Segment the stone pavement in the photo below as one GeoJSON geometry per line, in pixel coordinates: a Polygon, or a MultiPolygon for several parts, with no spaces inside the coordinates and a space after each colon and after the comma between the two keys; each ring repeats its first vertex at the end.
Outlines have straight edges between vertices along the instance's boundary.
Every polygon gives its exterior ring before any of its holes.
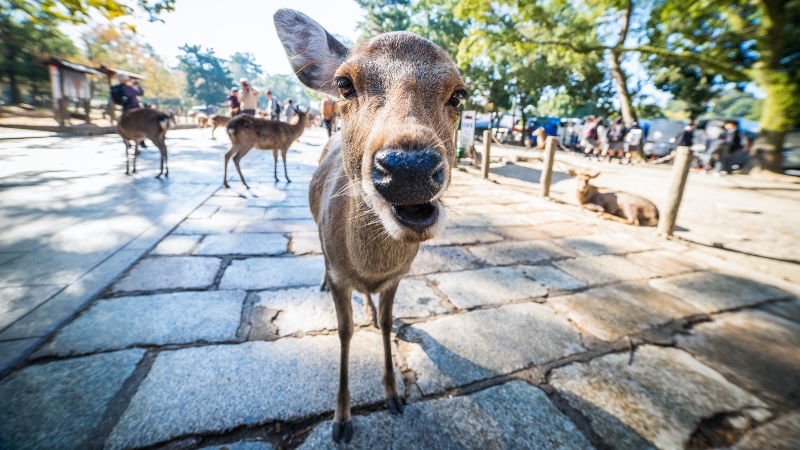
{"type": "MultiPolygon", "coordinates": [[[[424,246],[409,276],[400,283],[394,311],[393,344],[398,385],[408,405],[403,416],[391,416],[383,403],[381,338],[361,294],[352,296],[356,329],[351,348],[350,384],[356,434],[350,445],[333,446],[330,431],[338,374],[339,346],[332,300],[317,288],[324,267],[314,224],[307,208],[307,188],[320,148],[299,145],[289,153],[291,184],[271,182],[272,158],[246,158],[242,165],[254,188],[246,192],[232,174],[232,189],[219,189],[155,247],[0,381],[0,448],[157,448],[184,449],[360,448],[479,449],[694,448],[791,449],[800,444],[800,288],[789,282],[731,264],[697,246],[655,238],[651,231],[603,221],[576,208],[539,199],[524,189],[498,185],[455,170],[447,200],[450,221],[443,235],[424,246]]],[[[319,135],[312,129],[302,140],[319,135]]]]}

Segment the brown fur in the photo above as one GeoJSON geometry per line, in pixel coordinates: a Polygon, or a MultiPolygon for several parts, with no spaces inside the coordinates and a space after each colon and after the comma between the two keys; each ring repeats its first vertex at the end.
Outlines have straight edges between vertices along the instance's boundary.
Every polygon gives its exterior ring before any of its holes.
{"type": "Polygon", "coordinates": [[[444,209],[439,198],[449,184],[450,170],[456,162],[453,129],[460,112],[447,104],[454,92],[466,87],[451,58],[435,44],[414,34],[402,32],[387,33],[361,43],[349,52],[320,26],[304,15],[290,10],[279,10],[275,16],[276,28],[292,65],[301,81],[308,86],[331,95],[340,95],[333,82],[338,76],[351,79],[357,95],[339,98],[338,107],[343,123],[340,134],[333,136],[325,147],[321,163],[311,181],[309,195],[311,211],[318,226],[326,265],[322,286],[331,290],[337,313],[341,349],[340,380],[333,426],[333,440],[349,441],[352,433],[348,380],[349,343],[354,331],[351,298],[352,290],[379,295],[378,320],[382,332],[384,351],[384,369],[383,384],[388,408],[391,413],[402,413],[403,405],[395,381],[391,351],[392,306],[399,281],[408,271],[422,241],[432,238],[444,227],[444,209]],[[446,170],[444,186],[431,201],[439,212],[437,224],[420,232],[402,226],[392,215],[391,206],[377,191],[371,179],[375,153],[386,148],[407,151],[434,149],[440,153],[446,170]]]}
{"type": "Polygon", "coordinates": [[[196,117],[198,128],[203,129],[207,127],[208,125],[208,116],[202,113],[197,113],[196,117]]]}
{"type": "Polygon", "coordinates": [[[537,138],[536,141],[536,148],[541,151],[545,150],[546,144],[547,134],[544,129],[544,127],[540,127],[533,131],[533,135],[537,138]]]}
{"type": "Polygon", "coordinates": [[[286,180],[290,183],[286,167],[286,154],[292,143],[303,133],[308,117],[308,111],[304,112],[297,110],[297,122],[292,124],[276,121],[261,119],[245,114],[239,115],[229,121],[227,127],[227,131],[231,139],[232,144],[231,149],[225,154],[224,187],[229,187],[227,180],[227,168],[229,160],[232,156],[237,171],[243,184],[249,188],[245,181],[240,168],[240,160],[254,147],[260,150],[272,149],[275,163],[274,170],[275,181],[278,182],[277,171],[277,160],[279,150],[282,156],[286,180]]]}
{"type": "Polygon", "coordinates": [[[226,116],[218,114],[213,114],[208,117],[208,125],[212,128],[211,135],[212,139],[214,139],[214,133],[217,127],[221,127],[227,125],[230,120],[230,118],[226,116]]]}
{"type": "Polygon", "coordinates": [[[131,141],[134,141],[133,162],[133,173],[136,173],[136,163],[139,152],[138,146],[140,141],[148,139],[159,148],[161,155],[160,172],[157,177],[163,175],[168,176],[167,151],[165,140],[167,130],[176,126],[174,114],[166,114],[156,110],[147,108],[136,108],[126,112],[118,119],[117,131],[123,139],[126,147],[126,174],[130,174],[130,155],[131,141]]]}
{"type": "Polygon", "coordinates": [[[577,198],[582,207],[588,210],[607,214],[624,219],[627,224],[634,225],[656,226],[658,222],[659,214],[657,207],[650,201],[642,197],[624,192],[614,192],[591,185],[589,180],[598,176],[600,173],[590,173],[569,169],[570,175],[577,178],[577,198]]]}

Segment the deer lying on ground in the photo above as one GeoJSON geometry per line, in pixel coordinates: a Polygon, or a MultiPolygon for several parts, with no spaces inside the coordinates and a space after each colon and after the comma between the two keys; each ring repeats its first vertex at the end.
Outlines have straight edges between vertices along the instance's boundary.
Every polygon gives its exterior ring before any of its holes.
{"type": "Polygon", "coordinates": [[[221,127],[227,125],[230,120],[230,118],[226,116],[218,114],[213,114],[208,117],[207,124],[212,128],[211,133],[211,138],[215,140],[214,133],[217,127],[221,127]]]}
{"type": "Polygon", "coordinates": [[[139,142],[146,138],[153,142],[160,151],[161,155],[160,172],[157,178],[163,175],[168,176],[167,151],[165,140],[167,130],[176,126],[176,121],[173,114],[166,114],[153,109],[145,108],[136,108],[123,113],[118,121],[117,130],[126,145],[126,174],[130,174],[130,157],[131,141],[134,141],[133,162],[133,173],[136,173],[136,163],[139,152],[139,142]]]}
{"type": "Polygon", "coordinates": [[[351,299],[351,291],[379,294],[378,320],[382,335],[385,358],[383,382],[387,407],[391,413],[401,413],[404,407],[395,382],[391,349],[392,305],[400,279],[408,272],[422,242],[432,238],[444,228],[445,211],[441,198],[449,184],[451,170],[455,163],[454,126],[460,115],[458,107],[465,94],[465,84],[450,56],[435,44],[415,34],[404,32],[385,33],[348,49],[312,19],[296,11],[283,9],[274,15],[276,28],[289,60],[298,77],[306,86],[339,98],[338,104],[343,123],[340,142],[330,146],[329,152],[313,176],[309,192],[310,207],[319,230],[326,265],[322,287],[331,291],[336,308],[341,351],[339,386],[332,430],[333,441],[349,441],[353,433],[348,382],[349,345],[354,332],[351,299]]]}
{"type": "Polygon", "coordinates": [[[275,182],[279,181],[277,174],[278,151],[280,151],[283,160],[284,172],[287,182],[291,182],[288,176],[286,165],[286,154],[292,143],[304,132],[308,116],[308,110],[304,112],[296,108],[297,122],[293,124],[276,121],[261,119],[245,114],[239,115],[229,121],[227,127],[227,131],[232,143],[231,149],[225,154],[224,187],[229,187],[227,180],[227,171],[228,161],[232,157],[237,171],[243,184],[249,189],[245,181],[240,168],[240,160],[254,147],[260,150],[272,149],[274,158],[274,170],[275,182]]]}
{"type": "Polygon", "coordinates": [[[625,223],[638,226],[640,225],[653,226],[657,225],[659,217],[658,209],[652,202],[642,197],[624,192],[615,192],[599,188],[590,184],[589,180],[598,177],[600,172],[589,173],[570,169],[569,174],[577,179],[577,198],[582,207],[588,210],[600,213],[606,213],[612,216],[624,219],[625,223]]]}

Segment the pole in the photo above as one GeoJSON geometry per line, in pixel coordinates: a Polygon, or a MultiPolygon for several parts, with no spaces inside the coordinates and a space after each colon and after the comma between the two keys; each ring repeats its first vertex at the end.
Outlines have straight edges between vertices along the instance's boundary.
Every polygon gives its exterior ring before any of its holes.
{"type": "Polygon", "coordinates": [[[658,226],[658,233],[664,236],[672,236],[674,232],[677,216],[684,191],[692,158],[692,153],[689,147],[682,146],[677,148],[676,152],[676,157],[674,163],[672,180],[670,186],[662,211],[658,226]]]}
{"type": "Polygon", "coordinates": [[[484,179],[488,179],[489,173],[490,152],[491,142],[491,131],[487,130],[484,130],[483,135],[484,149],[482,157],[482,175],[484,179]]]}
{"type": "Polygon", "coordinates": [[[549,197],[550,187],[552,181],[553,167],[555,157],[555,153],[557,145],[557,138],[549,135],[546,140],[544,155],[544,166],[540,176],[541,196],[546,198],[549,197]]]}

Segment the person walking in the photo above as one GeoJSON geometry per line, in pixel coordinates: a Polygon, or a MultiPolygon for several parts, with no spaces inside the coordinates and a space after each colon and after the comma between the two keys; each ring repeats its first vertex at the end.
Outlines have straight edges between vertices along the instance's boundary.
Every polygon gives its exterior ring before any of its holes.
{"type": "Polygon", "coordinates": [[[335,132],[333,123],[335,119],[336,113],[336,102],[331,96],[327,96],[323,102],[322,109],[322,115],[323,123],[326,128],[329,137],[335,132]]]}
{"type": "Polygon", "coordinates": [[[269,116],[269,120],[278,121],[280,116],[280,113],[282,109],[279,101],[273,95],[270,90],[266,90],[265,94],[267,101],[266,109],[265,110],[269,116]]]}
{"type": "Polygon", "coordinates": [[[632,160],[632,152],[640,153],[644,135],[643,130],[639,127],[638,122],[634,121],[625,135],[624,150],[624,158],[623,163],[630,163],[632,160]]]}
{"type": "Polygon", "coordinates": [[[250,85],[249,81],[245,78],[241,78],[240,81],[241,85],[241,89],[238,94],[237,98],[240,104],[241,113],[255,116],[258,96],[260,92],[250,85]]]}
{"type": "Polygon", "coordinates": [[[238,97],[239,87],[233,87],[229,96],[228,101],[230,108],[230,116],[233,117],[240,113],[240,103],[238,97]]]}
{"type": "Polygon", "coordinates": [[[289,123],[295,114],[295,108],[293,104],[293,100],[287,97],[284,104],[284,108],[282,120],[285,122],[289,123]]]}
{"type": "Polygon", "coordinates": [[[626,130],[621,117],[619,117],[611,124],[607,131],[607,143],[608,149],[607,153],[609,162],[616,155],[621,161],[624,147],[623,141],[626,134],[626,130]]]}

